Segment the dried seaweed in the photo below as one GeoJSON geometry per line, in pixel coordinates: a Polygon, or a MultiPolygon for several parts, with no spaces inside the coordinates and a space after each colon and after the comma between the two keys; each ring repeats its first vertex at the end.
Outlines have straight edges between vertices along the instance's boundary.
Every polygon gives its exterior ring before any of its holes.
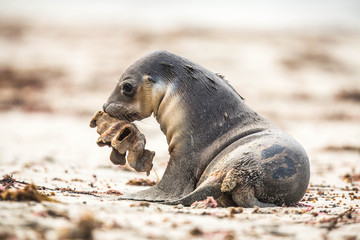
{"type": "Polygon", "coordinates": [[[16,183],[16,180],[11,176],[13,175],[9,175],[7,174],[5,175],[4,175],[2,180],[0,180],[0,184],[3,185],[4,188],[7,189],[14,187],[14,183],[16,183]]]}
{"type": "Polygon", "coordinates": [[[123,195],[121,192],[116,190],[111,189],[107,191],[106,194],[120,196],[118,195],[123,195]]]}
{"type": "Polygon", "coordinates": [[[243,212],[244,211],[242,207],[231,207],[229,210],[229,215],[230,217],[234,217],[235,214],[239,214],[243,212]]]}
{"type": "Polygon", "coordinates": [[[360,102],[360,91],[358,90],[343,90],[339,92],[335,95],[335,97],[336,99],[345,101],[360,102]]]}
{"type": "Polygon", "coordinates": [[[38,188],[36,185],[32,184],[28,184],[22,189],[7,189],[3,191],[0,192],[0,200],[5,201],[33,201],[40,202],[45,201],[54,202],[58,202],[58,201],[42,193],[41,193],[37,190],[38,188]]]}
{"type": "Polygon", "coordinates": [[[150,205],[150,203],[148,202],[140,201],[142,202],[138,202],[131,204],[130,203],[130,207],[149,207],[150,205]]]}
{"type": "Polygon", "coordinates": [[[343,180],[344,180],[349,183],[355,182],[359,182],[360,180],[360,175],[359,173],[355,173],[355,171],[351,172],[353,173],[348,173],[343,176],[343,180]]]}
{"type": "Polygon", "coordinates": [[[204,234],[202,230],[200,228],[196,227],[192,229],[189,231],[189,234],[193,236],[198,237],[202,236],[204,234]]]}
{"type": "Polygon", "coordinates": [[[360,153],[360,146],[346,145],[342,145],[344,146],[328,146],[324,148],[324,151],[339,152],[356,152],[360,153]]]}
{"type": "Polygon", "coordinates": [[[126,185],[141,186],[153,186],[157,184],[158,183],[152,180],[139,178],[137,178],[135,179],[129,180],[126,184],[126,185]]]}
{"type": "Polygon", "coordinates": [[[45,91],[50,85],[50,80],[61,78],[65,73],[59,69],[42,68],[26,69],[21,69],[10,66],[2,66],[0,69],[0,110],[19,109],[30,112],[49,112],[53,111],[48,101],[44,101],[44,97],[43,95],[45,91]]]}
{"type": "Polygon", "coordinates": [[[333,230],[333,229],[337,228],[340,223],[344,224],[355,223],[360,223],[360,218],[359,214],[355,212],[355,209],[351,208],[347,210],[334,217],[321,219],[320,222],[321,225],[329,231],[333,230]]]}

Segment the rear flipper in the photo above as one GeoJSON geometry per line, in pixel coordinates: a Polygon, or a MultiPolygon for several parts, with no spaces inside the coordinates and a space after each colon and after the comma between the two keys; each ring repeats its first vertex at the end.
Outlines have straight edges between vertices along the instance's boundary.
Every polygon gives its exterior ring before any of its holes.
{"type": "Polygon", "coordinates": [[[246,207],[244,208],[251,207],[277,207],[277,205],[270,203],[264,203],[259,201],[255,196],[253,187],[247,186],[243,186],[239,185],[241,186],[236,186],[231,192],[232,198],[236,205],[242,207],[246,207]]]}
{"type": "Polygon", "coordinates": [[[276,205],[271,203],[265,203],[261,202],[256,198],[253,184],[254,185],[259,177],[260,176],[260,172],[258,167],[253,167],[255,165],[250,165],[252,167],[240,169],[236,167],[230,170],[226,175],[223,181],[222,180],[221,191],[224,193],[230,193],[234,202],[235,202],[237,206],[244,207],[276,207],[276,205]]]}

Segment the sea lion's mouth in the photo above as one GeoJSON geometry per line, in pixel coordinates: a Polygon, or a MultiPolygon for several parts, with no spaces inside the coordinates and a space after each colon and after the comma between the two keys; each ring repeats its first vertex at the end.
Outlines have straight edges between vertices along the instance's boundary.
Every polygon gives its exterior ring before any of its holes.
{"type": "Polygon", "coordinates": [[[135,121],[136,120],[140,120],[141,118],[138,113],[135,112],[130,109],[123,106],[119,104],[113,103],[112,103],[104,107],[104,112],[110,115],[110,116],[120,120],[125,120],[131,122],[135,121]]]}

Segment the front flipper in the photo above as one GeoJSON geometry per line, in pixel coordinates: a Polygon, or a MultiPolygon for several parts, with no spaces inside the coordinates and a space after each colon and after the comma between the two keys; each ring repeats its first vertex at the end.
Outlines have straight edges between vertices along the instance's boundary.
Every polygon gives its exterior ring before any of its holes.
{"type": "Polygon", "coordinates": [[[169,193],[166,192],[162,190],[157,185],[155,186],[145,190],[140,191],[130,194],[124,195],[119,198],[119,200],[130,200],[141,201],[158,202],[162,202],[174,200],[174,197],[170,196],[169,193]]]}
{"type": "Polygon", "coordinates": [[[180,199],[173,201],[168,201],[164,202],[164,204],[173,205],[181,204],[185,206],[189,206],[196,201],[200,201],[205,199],[209,196],[211,196],[215,199],[221,197],[222,193],[220,189],[221,189],[221,183],[216,183],[218,184],[207,185],[201,188],[197,188],[196,190],[184,197],[180,199]]]}

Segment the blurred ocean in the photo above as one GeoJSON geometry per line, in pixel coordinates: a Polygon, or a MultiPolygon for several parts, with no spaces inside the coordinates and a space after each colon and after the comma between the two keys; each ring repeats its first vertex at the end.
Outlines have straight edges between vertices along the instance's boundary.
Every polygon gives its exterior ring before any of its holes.
{"type": "Polygon", "coordinates": [[[104,1],[92,0],[57,0],[0,0],[0,18],[10,18],[36,21],[46,23],[75,24],[115,24],[140,25],[150,27],[155,30],[159,28],[170,28],[181,25],[188,26],[209,27],[214,26],[228,28],[257,29],[264,30],[307,29],[318,30],[316,29],[360,30],[360,0],[308,0],[304,1],[294,0],[226,0],[221,1],[201,0],[196,1],[184,0],[180,1],[164,0],[108,0],[104,1]]]}

